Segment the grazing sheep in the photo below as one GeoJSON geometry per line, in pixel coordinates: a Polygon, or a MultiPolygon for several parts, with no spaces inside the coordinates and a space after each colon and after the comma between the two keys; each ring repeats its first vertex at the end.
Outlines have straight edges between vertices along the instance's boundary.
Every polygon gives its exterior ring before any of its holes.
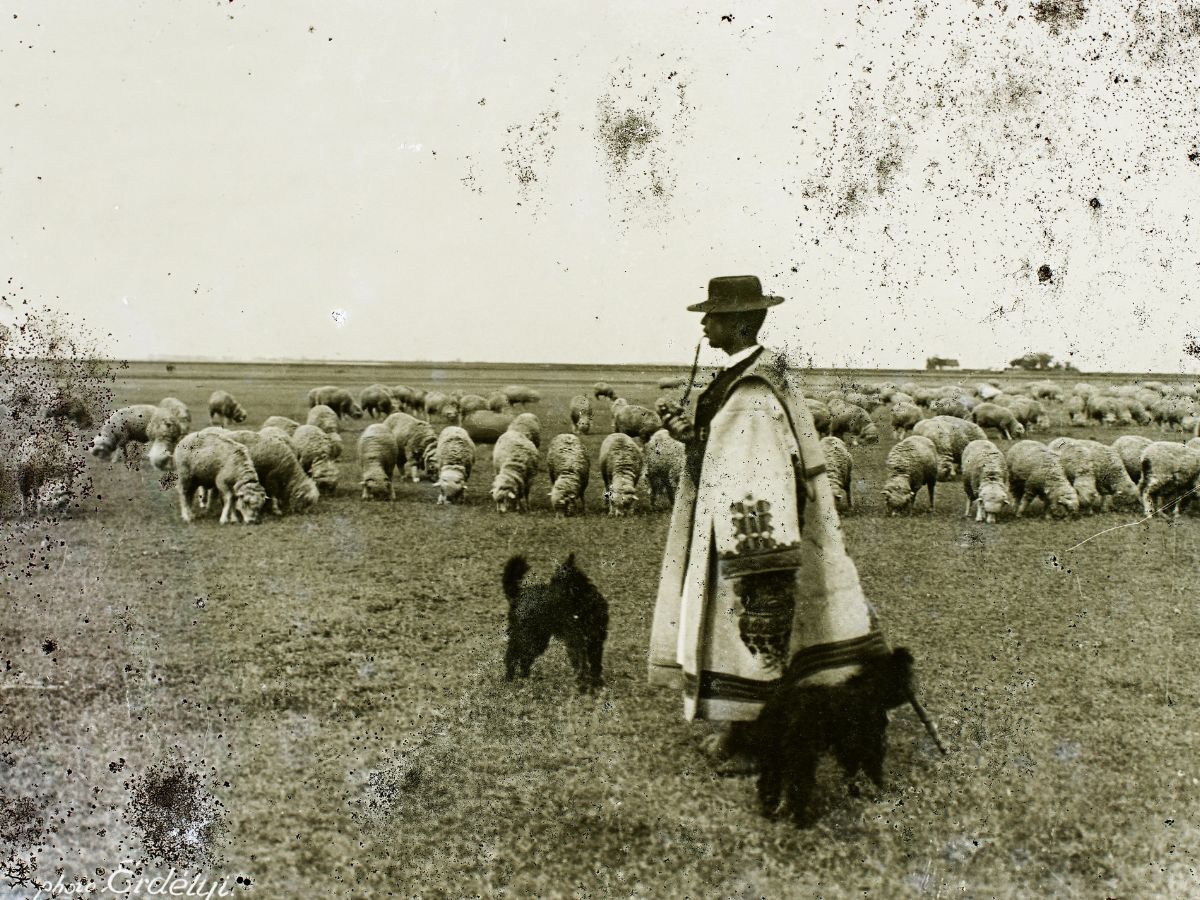
{"type": "Polygon", "coordinates": [[[891,409],[891,425],[894,438],[902,440],[922,418],[922,410],[913,403],[895,403],[891,409]]]}
{"type": "Polygon", "coordinates": [[[574,433],[588,435],[591,429],[593,412],[590,398],[585,395],[576,395],[570,399],[570,416],[574,433]]]}
{"type": "Polygon", "coordinates": [[[273,427],[269,433],[249,431],[236,431],[229,434],[230,438],[247,447],[259,481],[271,501],[277,514],[302,513],[311,508],[319,499],[320,493],[318,486],[304,471],[288,439],[275,436],[283,433],[273,427]]]}
{"type": "Polygon", "coordinates": [[[828,477],[836,508],[841,511],[852,508],[852,492],[851,488],[853,463],[851,454],[845,443],[837,437],[827,436],[819,440],[824,452],[828,477]]]}
{"type": "Polygon", "coordinates": [[[1200,436],[1189,439],[1185,444],[1185,446],[1191,449],[1200,450],[1200,436]]]}
{"type": "MultiPolygon", "coordinates": [[[[73,395],[69,387],[52,389],[46,403],[38,409],[40,417],[62,423],[71,422],[81,429],[90,429],[95,423],[87,401],[77,396],[73,395]]],[[[31,393],[28,399],[32,399],[31,393]]]]}
{"type": "Polygon", "coordinates": [[[605,498],[609,516],[624,516],[631,512],[637,500],[636,488],[643,466],[642,451],[638,444],[627,434],[616,432],[606,437],[601,445],[599,461],[605,488],[605,498]]]}
{"type": "Polygon", "coordinates": [[[384,385],[377,383],[364,388],[359,395],[358,403],[364,413],[374,419],[378,416],[385,417],[395,411],[395,403],[391,390],[384,385]]]}
{"type": "Polygon", "coordinates": [[[984,521],[989,524],[994,524],[997,516],[1012,503],[1009,493],[1007,464],[1003,452],[989,440],[975,440],[968,443],[962,453],[962,472],[964,491],[967,497],[965,516],[970,516],[972,505],[976,506],[976,521],[984,521]]]}
{"type": "Polygon", "coordinates": [[[183,433],[190,431],[192,420],[190,411],[186,405],[179,399],[172,397],[167,397],[162,399],[158,405],[160,409],[164,410],[167,414],[181,423],[183,433]]]}
{"type": "Polygon", "coordinates": [[[971,420],[984,429],[991,428],[996,428],[1007,441],[1023,437],[1025,433],[1024,427],[1017,420],[1012,410],[995,403],[984,402],[977,405],[970,415],[971,420]]]}
{"type": "Polygon", "coordinates": [[[1128,473],[1123,460],[1116,448],[1096,441],[1086,440],[1077,442],[1085,447],[1089,453],[1098,492],[1101,498],[1101,510],[1110,505],[1114,507],[1119,505],[1133,507],[1139,505],[1139,495],[1137,487],[1128,473]]]}
{"type": "Polygon", "coordinates": [[[404,460],[403,465],[408,465],[413,483],[420,481],[422,474],[430,481],[437,481],[438,471],[436,454],[437,442],[437,435],[430,423],[417,419],[409,426],[399,429],[393,428],[392,433],[396,435],[398,455],[404,460]],[[401,433],[404,439],[402,445],[400,437],[401,433]]]}
{"type": "Polygon", "coordinates": [[[508,385],[501,389],[508,399],[509,403],[513,405],[526,405],[539,403],[541,399],[541,395],[537,391],[521,385],[508,385]]]}
{"type": "Polygon", "coordinates": [[[232,423],[240,423],[246,420],[247,415],[245,410],[228,391],[216,390],[209,396],[208,407],[211,424],[228,427],[232,423]]]}
{"type": "Polygon", "coordinates": [[[541,422],[534,413],[521,413],[514,418],[508,427],[508,430],[520,433],[530,440],[540,450],[541,432],[541,422]]]}
{"type": "Polygon", "coordinates": [[[951,416],[966,419],[970,418],[972,409],[958,397],[939,397],[930,403],[930,411],[934,414],[951,416]]]}
{"type": "Polygon", "coordinates": [[[438,469],[438,478],[435,484],[439,489],[438,504],[451,502],[460,503],[464,501],[468,482],[475,460],[476,448],[467,431],[460,426],[446,426],[439,435],[436,446],[436,457],[438,469]]]}
{"type": "Polygon", "coordinates": [[[153,443],[160,442],[173,448],[183,434],[183,425],[178,419],[156,406],[148,404],[139,404],[115,410],[103,424],[89,447],[89,452],[99,460],[110,461],[117,451],[123,451],[127,457],[126,445],[132,443],[153,443]]]}
{"type": "Polygon", "coordinates": [[[664,390],[685,387],[688,383],[688,378],[679,376],[668,376],[657,379],[657,385],[659,389],[664,390]]]}
{"type": "Polygon", "coordinates": [[[361,469],[362,499],[383,499],[394,500],[395,495],[392,477],[396,466],[398,454],[397,441],[392,432],[386,425],[375,423],[367,427],[360,436],[358,443],[358,457],[361,469]]]}
{"type": "Polygon", "coordinates": [[[340,419],[333,409],[323,404],[319,404],[309,409],[306,420],[306,424],[315,426],[329,434],[338,434],[340,430],[340,419]]]}
{"type": "Polygon", "coordinates": [[[531,485],[538,468],[538,448],[520,432],[510,430],[505,432],[496,442],[493,452],[493,463],[496,474],[490,492],[499,512],[528,510],[528,499],[531,485]]]}
{"type": "Polygon", "coordinates": [[[1084,427],[1087,423],[1087,403],[1085,399],[1078,395],[1073,395],[1066,400],[1063,406],[1063,411],[1067,415],[1069,424],[1073,427],[1084,427]]]}
{"type": "Polygon", "coordinates": [[[866,410],[856,405],[840,401],[836,403],[830,402],[831,419],[829,427],[830,436],[848,439],[850,446],[879,443],[878,430],[866,410]]]}
{"type": "Polygon", "coordinates": [[[460,413],[463,417],[475,411],[488,409],[488,400],[482,396],[475,394],[467,394],[462,397],[459,402],[460,413]]]}
{"type": "Polygon", "coordinates": [[[1101,509],[1102,503],[1090,454],[1083,442],[1060,436],[1048,445],[1050,450],[1059,456],[1065,476],[1075,489],[1079,499],[1080,511],[1089,515],[1101,509]]]}
{"type": "Polygon", "coordinates": [[[931,513],[934,507],[935,486],[938,479],[939,457],[934,442],[930,438],[918,435],[910,435],[893,446],[886,457],[888,477],[881,491],[891,516],[906,510],[911,515],[917,494],[923,485],[928,490],[931,513]]]}
{"type": "Polygon", "coordinates": [[[423,411],[424,401],[424,391],[403,384],[394,386],[390,390],[395,405],[399,411],[405,411],[411,413],[418,413],[423,411]]]}
{"type": "Polygon", "coordinates": [[[269,416],[263,423],[259,429],[271,427],[279,428],[286,432],[290,437],[295,431],[299,427],[300,423],[292,419],[281,416],[269,416]]]}
{"type": "Polygon", "coordinates": [[[308,404],[310,408],[317,406],[327,406],[339,417],[361,418],[363,414],[362,408],[355,400],[348,390],[334,386],[324,386],[310,391],[308,395],[308,404]]]}
{"type": "Polygon", "coordinates": [[[606,398],[613,402],[617,397],[615,390],[610,384],[601,381],[594,384],[593,388],[593,392],[596,399],[606,398]]]}
{"type": "Polygon", "coordinates": [[[508,409],[510,405],[507,395],[502,392],[493,392],[487,396],[487,408],[491,411],[497,413],[501,413],[508,409]]]}
{"type": "Polygon", "coordinates": [[[1045,506],[1045,515],[1052,515],[1056,518],[1078,515],[1080,505],[1079,496],[1065,475],[1060,457],[1043,444],[1030,440],[1021,440],[1007,450],[1006,461],[1008,466],[1010,491],[1013,497],[1018,499],[1017,516],[1023,516],[1032,500],[1041,498],[1045,506]]]}
{"type": "Polygon", "coordinates": [[[937,416],[918,422],[912,429],[912,434],[928,437],[933,441],[938,455],[938,481],[953,481],[958,476],[962,452],[971,440],[986,439],[986,435],[978,425],[960,418],[945,416],[937,416]]]}
{"type": "Polygon", "coordinates": [[[234,509],[247,525],[256,521],[268,497],[259,481],[249,450],[226,435],[205,430],[187,435],[177,445],[174,452],[174,467],[178,478],[181,518],[189,524],[193,519],[191,504],[196,490],[201,487],[219,492],[224,500],[219,522],[224,524],[238,521],[234,509]]]}
{"type": "Polygon", "coordinates": [[[1150,444],[1143,453],[1140,491],[1145,516],[1150,517],[1157,511],[1165,517],[1167,508],[1174,505],[1173,519],[1178,520],[1181,510],[1200,488],[1200,451],[1179,443],[1164,441],[1157,441],[1150,444]]]}
{"type": "Polygon", "coordinates": [[[588,483],[590,471],[590,463],[581,440],[575,434],[559,434],[550,441],[547,453],[547,467],[552,486],[549,496],[552,508],[558,516],[570,516],[584,511],[584,496],[588,483]]]}
{"type": "Polygon", "coordinates": [[[22,518],[27,515],[32,504],[39,516],[46,512],[57,514],[63,512],[74,495],[76,481],[83,474],[83,461],[75,455],[70,446],[51,434],[36,432],[26,437],[16,450],[16,478],[22,518]]]}
{"type": "Polygon", "coordinates": [[[829,434],[831,419],[831,412],[828,406],[823,402],[810,398],[805,398],[805,402],[813,419],[815,429],[819,435],[824,436],[829,434]]]}
{"type": "Polygon", "coordinates": [[[438,416],[442,415],[442,410],[451,399],[447,394],[437,391],[429,391],[424,398],[423,410],[427,420],[431,420],[434,416],[438,416]]]}
{"type": "Polygon", "coordinates": [[[630,437],[640,438],[645,442],[658,430],[663,427],[661,419],[655,411],[642,406],[624,403],[619,406],[614,403],[613,410],[613,432],[623,434],[630,437]]]}
{"type": "MultiPolygon", "coordinates": [[[[281,428],[273,426],[263,426],[256,432],[248,432],[251,433],[256,433],[264,438],[271,438],[283,441],[298,459],[298,454],[292,440],[291,434],[281,428]]],[[[338,436],[338,444],[340,456],[340,436],[338,436]]],[[[234,434],[238,434],[242,432],[234,432],[234,434]]],[[[239,441],[243,443],[248,443],[245,441],[239,441]]]]}
{"type": "Polygon", "coordinates": [[[1009,409],[1017,421],[1025,428],[1027,433],[1042,424],[1045,414],[1044,408],[1041,403],[1028,397],[1017,395],[1000,395],[993,398],[991,402],[1009,409]]]}
{"type": "Polygon", "coordinates": [[[512,415],[484,410],[478,410],[464,417],[462,426],[467,432],[476,445],[495,444],[496,440],[507,430],[514,420],[512,415]]]}
{"type": "Polygon", "coordinates": [[[677,488],[684,468],[686,450],[684,444],[673,438],[666,429],[660,429],[654,433],[646,444],[644,456],[644,476],[650,491],[649,499],[651,511],[655,509],[660,494],[664,494],[673,508],[677,488]]]}
{"type": "Polygon", "coordinates": [[[316,426],[306,424],[297,427],[291,436],[291,440],[302,468],[313,480],[322,493],[329,494],[336,492],[339,476],[339,468],[335,461],[341,451],[340,436],[328,434],[316,426]]]}

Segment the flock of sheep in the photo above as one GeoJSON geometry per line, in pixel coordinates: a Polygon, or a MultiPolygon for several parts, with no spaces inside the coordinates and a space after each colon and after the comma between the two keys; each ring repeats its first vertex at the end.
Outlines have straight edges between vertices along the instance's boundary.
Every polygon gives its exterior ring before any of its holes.
{"type": "MultiPolygon", "coordinates": [[[[667,433],[654,410],[625,401],[603,382],[568,402],[572,431],[551,437],[542,455],[542,424],[536,415],[523,409],[542,400],[537,392],[516,384],[485,395],[374,384],[355,396],[343,388],[326,385],[309,391],[306,422],[270,415],[257,430],[239,428],[248,414],[228,391],[215,391],[208,401],[209,426],[192,433],[189,409],[176,398],[118,409],[101,425],[88,450],[99,460],[110,460],[130,444],[147,444],[150,464],[176,480],[183,521],[221,496],[220,522],[255,522],[268,505],[277,513],[303,512],[339,488],[344,420],[372,418],[357,440],[361,499],[395,499],[394,477],[429,480],[437,487],[437,503],[461,503],[467,495],[480,446],[491,446],[494,476],[488,492],[498,512],[527,511],[535,477],[544,469],[550,477],[550,507],[559,515],[580,515],[593,466],[581,437],[595,428],[594,401],[609,400],[613,429],[602,441],[597,461],[608,515],[623,516],[635,511],[645,486],[651,510],[663,499],[672,504],[684,461],[684,447],[667,433]]],[[[1172,508],[1176,517],[1200,490],[1200,432],[1195,387],[1148,382],[1097,388],[1081,383],[1068,393],[1052,382],[1038,382],[1004,393],[992,382],[974,386],[857,385],[821,393],[807,401],[822,440],[837,504],[844,510],[852,508],[853,448],[879,441],[879,421],[889,420],[896,442],[886,456],[887,476],[880,489],[890,515],[912,511],[923,487],[932,507],[936,484],[961,479],[968,514],[988,523],[1011,507],[1020,517],[1038,500],[1050,516],[1097,512],[1110,505],[1140,506],[1147,515],[1172,508]],[[1185,442],[1124,435],[1109,445],[1062,436],[1043,444],[1026,435],[1050,427],[1091,423],[1152,425],[1197,437],[1185,442]],[[1012,444],[1004,452],[989,438],[988,429],[1012,444]]],[[[78,451],[48,433],[31,435],[16,455],[22,506],[61,511],[81,470],[78,451]]],[[[662,379],[659,388],[677,387],[682,379],[662,379]]]]}

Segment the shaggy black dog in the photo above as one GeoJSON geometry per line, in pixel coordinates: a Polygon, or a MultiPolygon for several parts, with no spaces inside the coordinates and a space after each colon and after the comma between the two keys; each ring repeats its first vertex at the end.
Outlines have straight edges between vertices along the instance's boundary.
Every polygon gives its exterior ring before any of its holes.
{"type": "Polygon", "coordinates": [[[886,654],[867,657],[861,664],[861,670],[839,685],[805,683],[810,672],[798,680],[785,674],[784,680],[765,705],[756,721],[743,730],[740,749],[759,760],[758,794],[765,815],[774,816],[782,803],[797,825],[808,828],[814,821],[809,808],[815,785],[818,762],[822,754],[830,751],[850,779],[861,769],[878,787],[882,786],[889,709],[908,703],[913,691],[913,657],[906,648],[898,648],[886,654]]]}
{"type": "Polygon", "coordinates": [[[510,681],[519,670],[521,677],[528,677],[532,663],[545,651],[552,636],[564,642],[581,693],[602,687],[602,657],[608,622],[608,608],[605,598],[576,565],[573,553],[558,567],[548,583],[522,585],[529,567],[523,555],[512,556],[504,567],[502,582],[504,591],[509,600],[506,679],[510,681]]]}

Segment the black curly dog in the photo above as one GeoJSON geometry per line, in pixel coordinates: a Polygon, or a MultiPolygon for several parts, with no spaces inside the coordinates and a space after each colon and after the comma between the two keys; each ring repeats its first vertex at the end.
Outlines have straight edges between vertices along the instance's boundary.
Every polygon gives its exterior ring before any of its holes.
{"type": "Polygon", "coordinates": [[[564,642],[582,694],[602,687],[602,653],[608,625],[608,607],[605,598],[576,565],[573,552],[555,571],[548,583],[522,585],[529,567],[523,555],[512,556],[505,565],[502,578],[503,590],[509,600],[508,627],[508,643],[505,662],[507,680],[511,680],[518,671],[522,677],[528,677],[532,663],[544,653],[552,636],[564,642]]]}
{"type": "Polygon", "coordinates": [[[802,673],[798,680],[792,668],[760,712],[758,719],[739,730],[739,750],[757,759],[759,765],[758,792],[764,815],[774,816],[782,805],[799,827],[810,827],[816,820],[809,814],[818,763],[823,753],[830,751],[850,779],[861,769],[878,787],[882,787],[889,710],[910,701],[913,689],[913,657],[906,648],[898,648],[887,653],[868,657],[860,663],[860,671],[839,685],[804,683],[813,672],[802,673]]]}

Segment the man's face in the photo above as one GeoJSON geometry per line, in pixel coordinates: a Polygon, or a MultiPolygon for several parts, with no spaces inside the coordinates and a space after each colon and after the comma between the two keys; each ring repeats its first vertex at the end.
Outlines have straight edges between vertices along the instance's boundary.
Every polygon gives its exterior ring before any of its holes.
{"type": "Polygon", "coordinates": [[[744,341],[744,337],[739,333],[738,328],[741,317],[738,313],[719,313],[709,312],[704,315],[701,322],[705,335],[711,347],[728,352],[737,352],[728,350],[731,347],[738,348],[744,341]]]}

